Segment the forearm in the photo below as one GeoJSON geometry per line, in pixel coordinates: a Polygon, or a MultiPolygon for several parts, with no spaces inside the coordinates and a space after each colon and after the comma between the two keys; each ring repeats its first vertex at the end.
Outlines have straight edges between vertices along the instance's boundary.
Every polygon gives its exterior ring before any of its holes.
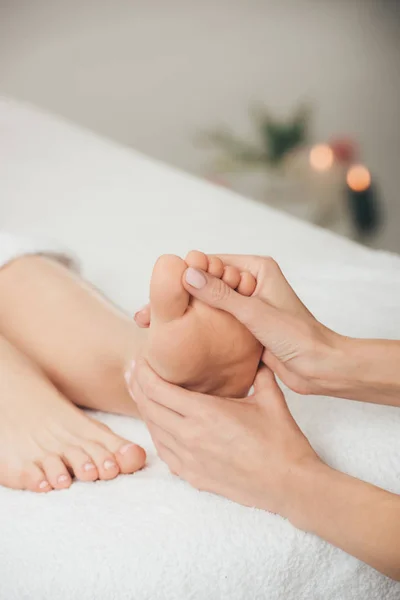
{"type": "Polygon", "coordinates": [[[325,370],[321,373],[318,391],[326,395],[351,399],[368,402],[400,406],[400,341],[386,340],[373,340],[348,338],[335,335],[325,370]]]}
{"type": "Polygon", "coordinates": [[[136,408],[125,389],[123,374],[127,362],[139,353],[146,332],[139,330],[133,322],[110,304],[99,294],[62,266],[48,259],[37,257],[25,257],[15,261],[0,271],[0,332],[32,359],[65,394],[78,404],[92,408],[136,415],[136,408]]]}
{"type": "Polygon", "coordinates": [[[317,535],[328,542],[361,560],[393,579],[400,580],[400,497],[369,484],[334,470],[322,463],[318,463],[294,475],[291,481],[291,502],[287,516],[293,525],[303,530],[317,535]]]}

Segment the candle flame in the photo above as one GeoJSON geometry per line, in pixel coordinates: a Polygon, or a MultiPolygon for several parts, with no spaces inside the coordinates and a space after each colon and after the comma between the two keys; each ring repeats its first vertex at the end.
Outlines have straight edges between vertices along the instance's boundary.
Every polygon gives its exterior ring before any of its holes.
{"type": "Polygon", "coordinates": [[[353,191],[360,192],[364,191],[370,187],[371,181],[371,176],[369,170],[365,166],[361,165],[353,165],[347,172],[346,180],[348,185],[353,191]]]}

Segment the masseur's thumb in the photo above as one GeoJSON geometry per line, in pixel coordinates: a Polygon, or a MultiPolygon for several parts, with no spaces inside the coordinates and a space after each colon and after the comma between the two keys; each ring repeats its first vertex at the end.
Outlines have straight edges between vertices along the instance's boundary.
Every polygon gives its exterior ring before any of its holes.
{"type": "Polygon", "coordinates": [[[213,307],[223,310],[229,313],[246,326],[261,343],[265,343],[264,334],[268,329],[268,323],[276,309],[271,306],[257,297],[249,297],[243,296],[231,288],[223,281],[201,270],[192,268],[188,268],[183,275],[183,284],[185,288],[194,297],[213,307]]]}

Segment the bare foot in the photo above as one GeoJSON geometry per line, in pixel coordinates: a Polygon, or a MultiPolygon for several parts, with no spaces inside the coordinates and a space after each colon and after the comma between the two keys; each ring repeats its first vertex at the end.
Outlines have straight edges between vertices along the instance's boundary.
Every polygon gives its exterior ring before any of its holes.
{"type": "Polygon", "coordinates": [[[242,274],[235,267],[225,267],[221,260],[193,250],[185,260],[173,255],[162,256],[154,267],[150,289],[151,321],[147,349],[145,353],[150,363],[159,374],[168,381],[182,385],[193,390],[226,396],[241,397],[246,395],[253,382],[261,358],[262,346],[247,329],[228,313],[214,309],[191,297],[182,285],[182,276],[188,266],[200,268],[224,279],[230,286],[247,295],[251,295],[256,285],[255,279],[248,273],[242,274]]]}
{"type": "Polygon", "coordinates": [[[144,466],[145,458],[144,450],[112,433],[106,426],[93,420],[62,396],[58,391],[30,361],[3,338],[0,338],[0,484],[12,488],[43,492],[67,488],[71,485],[73,476],[82,481],[106,480],[115,478],[119,473],[132,473],[144,466]]]}

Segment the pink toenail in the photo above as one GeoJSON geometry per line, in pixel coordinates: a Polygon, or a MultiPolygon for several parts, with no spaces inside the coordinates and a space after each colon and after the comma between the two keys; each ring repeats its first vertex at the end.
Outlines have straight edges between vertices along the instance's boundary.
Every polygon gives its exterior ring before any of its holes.
{"type": "Polygon", "coordinates": [[[202,272],[196,269],[189,267],[186,271],[185,275],[185,279],[188,284],[197,289],[201,289],[206,285],[207,281],[205,277],[202,272]]]}
{"type": "Polygon", "coordinates": [[[69,480],[69,477],[66,475],[60,475],[57,480],[59,484],[60,483],[63,483],[69,480]]]}
{"type": "Polygon", "coordinates": [[[107,470],[109,470],[116,467],[116,463],[114,461],[110,460],[106,460],[104,463],[104,468],[107,470]]]}
{"type": "Polygon", "coordinates": [[[136,445],[132,443],[128,443],[120,448],[119,451],[120,454],[124,454],[126,453],[136,445]]]}
{"type": "Polygon", "coordinates": [[[40,482],[39,487],[41,489],[47,488],[49,485],[48,481],[44,480],[40,482]]]}
{"type": "Polygon", "coordinates": [[[90,462],[88,462],[84,464],[83,467],[84,470],[87,471],[95,469],[95,465],[92,463],[90,462]]]}

